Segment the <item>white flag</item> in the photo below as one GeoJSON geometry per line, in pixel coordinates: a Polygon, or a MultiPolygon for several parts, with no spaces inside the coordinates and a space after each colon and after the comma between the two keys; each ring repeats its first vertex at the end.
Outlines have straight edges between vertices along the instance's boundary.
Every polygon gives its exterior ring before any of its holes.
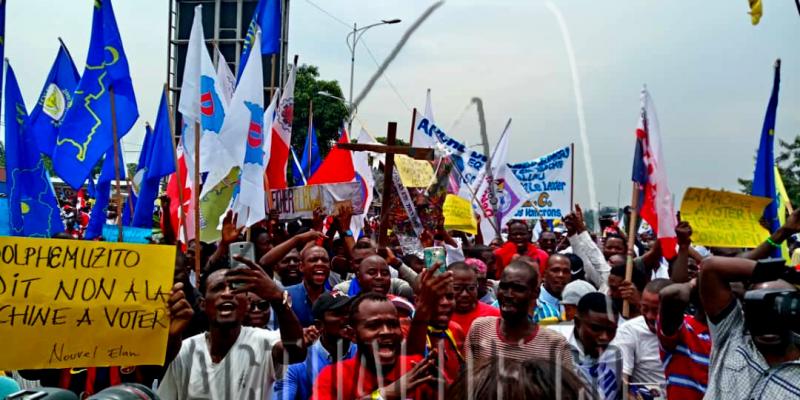
{"type": "Polygon", "coordinates": [[[194,19],[191,31],[184,68],[184,73],[178,110],[182,114],[184,122],[187,126],[184,131],[184,149],[190,176],[194,176],[195,145],[194,147],[195,124],[198,123],[201,131],[200,152],[200,173],[210,170],[203,164],[203,153],[210,151],[210,143],[202,138],[209,135],[217,136],[220,132],[225,118],[226,107],[221,95],[224,91],[216,77],[216,72],[206,47],[202,24],[202,5],[197,5],[195,9],[194,19]]]}
{"type": "Polygon", "coordinates": [[[239,227],[244,226],[251,226],[266,218],[266,196],[264,184],[264,175],[269,156],[269,151],[271,142],[270,136],[263,131],[263,127],[269,127],[272,121],[276,104],[280,95],[277,90],[265,112],[262,121],[262,130],[261,135],[262,147],[250,146],[256,142],[252,134],[252,127],[247,139],[247,147],[238,186],[233,196],[231,208],[238,214],[239,227]]]}
{"type": "MultiPolygon", "coordinates": [[[[362,204],[364,204],[364,213],[359,215],[352,216],[350,229],[354,236],[358,237],[364,225],[364,220],[370,205],[373,199],[373,190],[375,183],[373,173],[368,160],[370,152],[354,152],[353,157],[353,165],[356,176],[354,181],[361,183],[362,204]]],[[[357,139],[357,143],[364,144],[378,144],[362,127],[357,139]]]]}
{"type": "Polygon", "coordinates": [[[236,85],[236,79],[229,66],[223,54],[216,47],[215,51],[217,56],[217,79],[220,83],[222,91],[221,93],[226,106],[230,104],[236,85]]]}
{"type": "Polygon", "coordinates": [[[416,126],[414,128],[414,141],[413,145],[416,147],[429,148],[434,148],[438,140],[433,133],[428,127],[435,124],[433,116],[431,97],[431,92],[428,88],[426,96],[426,101],[425,110],[421,118],[417,118],[415,122],[416,126]],[[426,120],[428,120],[424,123],[420,123],[426,120]]]}
{"type": "Polygon", "coordinates": [[[491,156],[492,174],[483,178],[477,192],[477,199],[480,204],[473,204],[481,217],[480,228],[486,245],[497,236],[493,223],[498,223],[497,229],[502,231],[502,226],[511,219],[516,211],[527,199],[526,192],[507,164],[507,157],[510,133],[510,129],[506,129],[503,133],[491,156]],[[494,205],[492,204],[490,184],[494,185],[495,199],[494,205]]]}
{"type": "MultiPolygon", "coordinates": [[[[263,136],[263,76],[261,56],[260,52],[251,52],[242,76],[231,101],[229,113],[225,119],[219,134],[205,133],[201,139],[201,153],[200,158],[201,170],[208,172],[200,197],[202,198],[230,173],[231,168],[245,165],[246,150],[253,148],[262,149],[264,141],[263,136]]],[[[253,157],[249,162],[259,165],[263,164],[263,155],[257,156],[252,153],[246,153],[253,157]]],[[[260,35],[256,35],[253,46],[260,45],[260,35]]]]}

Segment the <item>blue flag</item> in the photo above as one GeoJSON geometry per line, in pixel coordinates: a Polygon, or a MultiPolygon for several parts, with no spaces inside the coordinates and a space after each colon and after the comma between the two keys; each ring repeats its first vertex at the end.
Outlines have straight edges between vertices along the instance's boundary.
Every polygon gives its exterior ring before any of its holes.
{"type": "Polygon", "coordinates": [[[13,70],[8,63],[6,72],[5,109],[5,140],[7,183],[7,193],[9,204],[10,233],[15,236],[49,237],[64,230],[56,197],[42,159],[31,135],[26,131],[28,120],[27,111],[13,70]]]}
{"type": "Polygon", "coordinates": [[[112,146],[113,140],[112,126],[111,93],[113,89],[117,134],[117,140],[121,139],[131,128],[139,115],[126,57],[113,12],[111,0],[95,0],[91,37],[85,70],[76,90],[74,98],[64,117],[58,136],[53,157],[54,169],[63,180],[75,189],[82,185],[93,167],[112,146]]]}
{"type": "MultiPolygon", "coordinates": [[[[103,227],[107,218],[107,209],[109,206],[112,190],[112,186],[115,182],[114,150],[112,145],[107,152],[102,167],[101,172],[95,185],[97,197],[91,211],[89,223],[84,234],[84,239],[94,239],[101,236],[103,231],[103,227]]],[[[124,159],[121,152],[121,146],[118,146],[120,150],[119,156],[120,172],[120,180],[124,180],[126,176],[124,159]]],[[[123,205],[123,216],[125,207],[129,205],[127,203],[123,205]]],[[[113,241],[117,238],[104,238],[113,241]]]]}
{"type": "Polygon", "coordinates": [[[52,66],[37,103],[31,114],[30,121],[30,130],[36,141],[39,151],[52,158],[55,147],[59,129],[68,106],[72,103],[73,91],[77,88],[80,76],[66,47],[62,44],[59,49],[57,56],[52,66]]]}
{"type": "Polygon", "coordinates": [[[158,195],[161,179],[175,172],[175,166],[171,131],[168,107],[166,96],[162,93],[161,101],[156,119],[154,130],[148,131],[139,161],[137,172],[133,179],[134,185],[138,187],[138,198],[132,223],[134,227],[152,228],[153,222],[154,203],[158,195]]]}
{"type": "Polygon", "coordinates": [[[281,15],[280,0],[259,0],[250,23],[246,34],[238,71],[237,76],[237,83],[242,74],[254,41],[254,37],[259,28],[261,29],[261,54],[266,55],[277,54],[280,50],[281,26],[281,15]]]}
{"type": "Polygon", "coordinates": [[[304,149],[301,158],[300,164],[302,171],[306,178],[306,180],[312,176],[320,166],[322,160],[321,159],[317,138],[316,130],[312,120],[311,125],[308,130],[307,138],[304,145],[304,149]]]}
{"type": "MultiPolygon", "coordinates": [[[[780,227],[777,206],[780,201],[776,199],[778,195],[775,183],[773,146],[774,142],[774,133],[780,81],[780,62],[778,61],[775,66],[773,85],[762,129],[752,185],[751,195],[772,198],[773,200],[765,209],[763,214],[770,232],[774,232],[780,227]]],[[[780,248],[774,247],[772,251],[772,257],[781,257],[780,248]]]]}

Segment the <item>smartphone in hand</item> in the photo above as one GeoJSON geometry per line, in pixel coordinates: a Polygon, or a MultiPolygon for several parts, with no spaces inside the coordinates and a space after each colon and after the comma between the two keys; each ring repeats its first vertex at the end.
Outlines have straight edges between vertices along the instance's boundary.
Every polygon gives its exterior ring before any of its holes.
{"type": "Polygon", "coordinates": [[[235,242],[229,245],[229,249],[230,265],[231,269],[242,268],[249,268],[246,264],[240,262],[234,259],[234,256],[241,256],[250,260],[254,260],[255,256],[253,242],[243,241],[241,242],[235,242]]]}

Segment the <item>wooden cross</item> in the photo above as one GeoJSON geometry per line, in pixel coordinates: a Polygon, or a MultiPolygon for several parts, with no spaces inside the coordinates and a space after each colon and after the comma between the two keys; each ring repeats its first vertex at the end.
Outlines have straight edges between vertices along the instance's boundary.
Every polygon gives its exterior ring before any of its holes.
{"type": "Polygon", "coordinates": [[[340,148],[355,151],[368,151],[386,154],[384,173],[384,178],[382,192],[381,219],[379,231],[379,247],[385,247],[388,243],[389,207],[391,196],[391,187],[393,179],[394,161],[394,155],[399,154],[406,155],[414,159],[427,160],[433,160],[433,149],[396,145],[396,138],[397,122],[388,122],[387,141],[386,145],[341,143],[337,145],[340,148]]]}

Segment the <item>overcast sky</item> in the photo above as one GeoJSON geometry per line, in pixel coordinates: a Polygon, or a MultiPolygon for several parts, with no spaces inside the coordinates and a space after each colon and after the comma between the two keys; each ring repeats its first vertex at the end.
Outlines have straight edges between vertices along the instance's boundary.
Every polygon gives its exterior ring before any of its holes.
{"type": "MultiPolygon", "coordinates": [[[[777,56],[784,60],[776,136],[788,141],[800,131],[800,18],[792,1],[766,1],[761,25],[751,26],[745,0],[669,1],[611,1],[569,0],[556,3],[570,32],[580,82],[598,199],[604,206],[630,202],[630,172],[641,85],[646,83],[658,109],[665,158],[671,190],[680,199],[687,186],[738,189],[735,178],[751,176],[755,151],[772,82],[772,65],[777,56]]],[[[565,43],[556,19],[544,1],[478,0],[451,0],[433,14],[411,39],[387,71],[388,79],[381,79],[359,108],[359,118],[374,136],[383,136],[387,121],[398,121],[400,138],[408,135],[412,107],[424,108],[426,88],[432,88],[435,119],[451,135],[475,145],[480,142],[475,110],[462,113],[474,95],[483,98],[492,147],[508,117],[513,119],[509,162],[526,161],[574,141],[576,145],[575,199],[584,204],[589,202],[572,78],[565,43]]],[[[301,62],[319,66],[322,78],[338,80],[347,94],[350,70],[349,53],[344,40],[353,21],[362,26],[384,19],[401,18],[403,23],[370,29],[356,53],[355,91],[356,95],[377,68],[367,49],[381,62],[411,23],[432,3],[426,0],[312,0],[291,0],[289,54],[299,54],[301,62]]],[[[85,61],[91,24],[92,0],[10,0],[7,8],[6,55],[14,67],[30,111],[57,51],[59,35],[65,40],[81,72],[85,61]]],[[[152,122],[166,75],[167,0],[114,0],[114,4],[136,91],[141,120],[123,142],[128,162],[135,162],[145,120],[152,122]]]]}

